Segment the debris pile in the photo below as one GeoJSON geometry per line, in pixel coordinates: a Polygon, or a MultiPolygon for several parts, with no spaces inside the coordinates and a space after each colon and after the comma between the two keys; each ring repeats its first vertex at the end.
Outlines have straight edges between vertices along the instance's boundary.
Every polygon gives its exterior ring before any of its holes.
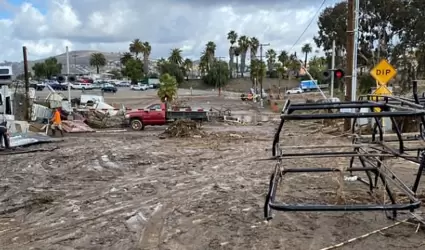
{"type": "Polygon", "coordinates": [[[178,120],[170,124],[166,129],[160,136],[160,138],[170,138],[181,137],[179,138],[186,137],[190,137],[201,136],[205,134],[200,130],[200,125],[198,122],[190,120],[178,120]]]}
{"type": "Polygon", "coordinates": [[[104,113],[100,111],[95,110],[93,111],[88,112],[86,121],[89,126],[93,128],[101,129],[104,128],[112,128],[121,127],[123,126],[125,122],[125,118],[124,113],[115,115],[116,116],[112,116],[108,113],[104,113]]]}

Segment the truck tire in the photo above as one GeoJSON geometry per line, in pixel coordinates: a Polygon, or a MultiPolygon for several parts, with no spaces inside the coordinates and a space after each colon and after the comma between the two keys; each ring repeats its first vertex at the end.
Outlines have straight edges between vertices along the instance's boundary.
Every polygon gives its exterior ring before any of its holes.
{"type": "Polygon", "coordinates": [[[130,121],[130,125],[133,130],[138,131],[142,130],[144,129],[144,125],[142,121],[138,119],[134,119],[130,121]]]}

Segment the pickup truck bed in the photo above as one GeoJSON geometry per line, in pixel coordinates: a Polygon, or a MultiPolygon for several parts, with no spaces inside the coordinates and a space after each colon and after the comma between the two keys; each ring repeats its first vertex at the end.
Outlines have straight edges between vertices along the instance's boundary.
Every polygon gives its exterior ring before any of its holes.
{"type": "Polygon", "coordinates": [[[182,119],[188,119],[198,121],[208,121],[208,112],[204,111],[167,111],[167,112],[166,116],[168,121],[172,121],[182,119]]]}

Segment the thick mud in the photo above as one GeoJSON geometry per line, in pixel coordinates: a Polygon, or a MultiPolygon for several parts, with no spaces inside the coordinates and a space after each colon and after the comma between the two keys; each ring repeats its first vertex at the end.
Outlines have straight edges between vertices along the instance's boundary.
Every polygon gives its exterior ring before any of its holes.
{"type": "MultiPolygon", "coordinates": [[[[300,213],[276,212],[273,221],[264,222],[263,207],[269,180],[275,161],[255,161],[261,158],[271,157],[270,148],[275,125],[258,126],[233,126],[204,128],[210,135],[200,138],[158,139],[164,128],[149,128],[145,131],[116,134],[89,134],[68,136],[65,141],[54,145],[39,145],[44,148],[60,146],[56,151],[10,156],[1,156],[2,167],[0,171],[0,249],[51,249],[130,250],[134,249],[191,250],[226,249],[263,249],[318,250],[394,223],[381,212],[356,212],[300,213]]],[[[338,181],[333,175],[318,174],[314,175],[292,175],[281,184],[279,198],[292,202],[336,202],[338,181]]],[[[386,231],[352,243],[339,249],[424,249],[425,231],[415,232],[417,225],[404,223],[386,231]]],[[[291,124],[283,144],[292,145],[334,143],[342,143],[340,138],[318,134],[312,135],[300,134],[301,129],[291,124]]],[[[292,159],[286,164],[302,166],[324,166],[348,164],[347,159],[292,159]]],[[[356,194],[349,196],[349,189],[343,191],[348,202],[369,201],[367,187],[349,183],[356,194]]],[[[411,183],[416,165],[400,165],[397,171],[411,183]]]]}

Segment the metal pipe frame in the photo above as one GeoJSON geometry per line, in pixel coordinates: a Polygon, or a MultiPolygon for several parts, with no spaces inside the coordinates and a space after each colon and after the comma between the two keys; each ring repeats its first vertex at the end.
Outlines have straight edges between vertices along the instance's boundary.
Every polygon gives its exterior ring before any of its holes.
{"type": "MultiPolygon", "coordinates": [[[[292,104],[289,100],[285,103],[281,113],[281,120],[273,140],[272,151],[272,157],[266,160],[277,160],[278,162],[270,178],[269,189],[265,200],[264,213],[266,219],[272,219],[272,210],[283,211],[392,211],[391,219],[396,219],[398,210],[408,210],[412,211],[420,207],[421,202],[416,196],[422,174],[425,170],[425,144],[414,148],[405,146],[405,142],[410,142],[414,141],[425,142],[423,129],[425,124],[425,99],[421,100],[418,96],[414,86],[413,100],[388,96],[367,95],[359,97],[359,101],[352,102],[297,104],[292,104]],[[314,204],[290,204],[276,201],[276,193],[278,185],[287,173],[303,173],[336,172],[340,171],[355,172],[365,172],[368,180],[357,179],[369,187],[369,192],[373,193],[379,183],[382,183],[391,202],[390,204],[360,204],[346,205],[314,204]],[[297,153],[285,152],[292,147],[281,147],[279,143],[281,133],[286,120],[338,119],[341,118],[352,118],[352,131],[353,137],[351,151],[303,152],[298,152],[303,149],[316,149],[325,147],[309,146],[296,146],[291,149],[298,149],[297,153]],[[347,168],[342,170],[337,168],[283,168],[285,158],[302,158],[339,157],[345,157],[350,159],[347,168]],[[403,182],[386,166],[385,160],[389,158],[400,158],[420,164],[413,185],[409,187],[403,182]],[[396,122],[395,117],[420,117],[422,123],[418,135],[404,139],[401,130],[396,122]],[[375,121],[371,137],[366,141],[364,137],[356,133],[356,126],[359,118],[371,118],[375,121]],[[397,138],[387,142],[398,142],[396,146],[389,145],[384,139],[384,133],[382,123],[383,117],[390,117],[397,138]],[[294,114],[298,111],[326,110],[345,109],[356,109],[356,112],[350,113],[294,114]],[[395,186],[409,198],[408,202],[400,204],[396,202],[393,192],[388,184],[395,186]],[[356,158],[360,161],[362,167],[353,167],[356,158]],[[418,155],[412,156],[407,153],[415,150],[418,155]],[[363,108],[368,108],[370,112],[359,112],[363,108]],[[374,108],[380,108],[382,112],[375,112],[374,108]]],[[[326,148],[330,150],[338,150],[342,148],[337,146],[326,148]]]]}

